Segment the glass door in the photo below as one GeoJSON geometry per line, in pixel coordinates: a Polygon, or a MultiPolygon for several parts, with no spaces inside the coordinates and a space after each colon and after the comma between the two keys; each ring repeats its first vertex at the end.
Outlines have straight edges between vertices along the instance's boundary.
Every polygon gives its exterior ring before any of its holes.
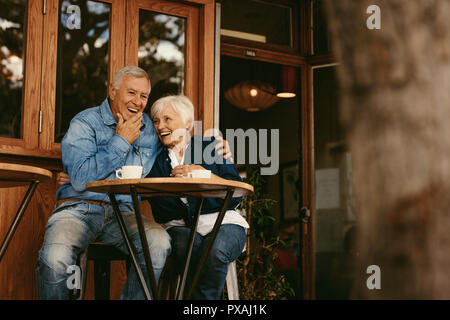
{"type": "Polygon", "coordinates": [[[355,214],[353,206],[351,177],[352,173],[351,154],[347,147],[345,136],[339,120],[339,94],[336,79],[336,66],[312,68],[313,86],[313,167],[312,175],[313,187],[313,200],[311,213],[312,221],[312,247],[314,298],[319,299],[349,299],[352,283],[352,267],[356,253],[355,249],[355,214]]]}

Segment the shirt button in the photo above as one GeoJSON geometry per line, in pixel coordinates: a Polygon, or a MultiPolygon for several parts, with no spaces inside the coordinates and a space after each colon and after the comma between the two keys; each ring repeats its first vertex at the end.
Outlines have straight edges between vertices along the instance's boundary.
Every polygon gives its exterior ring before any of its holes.
{"type": "Polygon", "coordinates": [[[146,153],[146,156],[149,157],[151,155],[148,153],[146,153]]]}
{"type": "Polygon", "coordinates": [[[126,153],[123,153],[123,156],[126,156],[126,153]]]}

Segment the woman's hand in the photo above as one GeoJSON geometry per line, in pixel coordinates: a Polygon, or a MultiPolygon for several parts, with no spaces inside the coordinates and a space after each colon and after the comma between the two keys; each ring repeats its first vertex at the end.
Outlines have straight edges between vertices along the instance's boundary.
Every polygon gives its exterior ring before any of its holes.
{"type": "Polygon", "coordinates": [[[228,159],[232,162],[233,162],[231,150],[229,145],[228,141],[223,139],[220,135],[213,136],[218,142],[215,147],[218,155],[222,155],[223,153],[223,157],[224,159],[228,159]]]}
{"type": "Polygon", "coordinates": [[[194,164],[188,164],[184,165],[179,165],[175,167],[172,171],[170,175],[172,177],[186,177],[190,171],[195,170],[206,170],[202,166],[194,164]]]}
{"type": "Polygon", "coordinates": [[[62,185],[68,182],[70,182],[70,180],[68,174],[67,174],[63,172],[59,172],[56,177],[56,181],[57,181],[59,185],[62,185]]]}

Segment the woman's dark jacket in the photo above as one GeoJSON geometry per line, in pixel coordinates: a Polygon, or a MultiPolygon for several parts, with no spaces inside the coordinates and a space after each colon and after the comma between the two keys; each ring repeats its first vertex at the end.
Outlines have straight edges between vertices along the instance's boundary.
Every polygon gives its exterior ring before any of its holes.
{"type": "MultiPolygon", "coordinates": [[[[207,170],[211,170],[211,173],[229,180],[242,181],[234,165],[228,160],[223,159],[223,155],[216,155],[215,145],[219,142],[213,137],[208,137],[194,136],[191,140],[185,152],[184,160],[184,164],[198,164],[207,170]]],[[[199,200],[193,197],[186,197],[189,205],[185,205],[179,198],[169,197],[153,197],[148,199],[151,205],[154,218],[159,223],[166,223],[172,220],[184,219],[188,226],[192,225],[193,217],[197,210],[199,204],[199,200]]],[[[172,170],[171,162],[167,148],[164,148],[156,159],[151,171],[147,177],[169,177],[172,170]]],[[[202,207],[201,214],[215,213],[221,210],[223,203],[223,199],[219,198],[205,198],[202,207]]],[[[242,198],[238,197],[231,200],[227,210],[234,210],[238,205],[242,198]]]]}

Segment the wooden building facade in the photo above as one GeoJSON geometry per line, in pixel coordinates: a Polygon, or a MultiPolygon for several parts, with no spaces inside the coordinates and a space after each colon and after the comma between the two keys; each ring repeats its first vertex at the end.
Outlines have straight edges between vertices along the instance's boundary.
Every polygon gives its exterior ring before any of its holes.
{"type": "MultiPolygon", "coordinates": [[[[54,173],[53,181],[40,184],[7,252],[0,264],[0,299],[37,299],[35,272],[37,256],[42,244],[46,223],[55,205],[58,186],[55,175],[62,170],[60,143],[72,117],[86,107],[98,105],[106,96],[108,83],[115,71],[126,65],[139,65],[150,74],[152,85],[150,103],[165,93],[183,93],[193,101],[197,119],[202,121],[203,130],[225,124],[223,92],[219,92],[221,83],[221,61],[231,58],[291,67],[296,69],[297,99],[293,108],[297,110],[294,128],[298,141],[294,147],[293,160],[298,164],[299,184],[297,209],[290,223],[297,226],[299,269],[302,297],[308,299],[316,297],[314,219],[315,211],[315,180],[314,129],[315,118],[314,109],[315,71],[322,67],[333,69],[336,61],[330,52],[321,0],[286,0],[248,1],[247,12],[269,12],[272,5],[275,13],[286,14],[286,40],[272,39],[268,30],[264,42],[255,38],[254,34],[263,33],[247,29],[245,20],[229,21],[230,5],[239,5],[239,1],[191,0],[28,0],[18,1],[0,0],[5,12],[0,14],[0,58],[3,62],[0,103],[1,114],[8,114],[0,122],[0,162],[30,164],[50,170],[54,173]]],[[[0,189],[0,238],[6,233],[26,188],[0,189]]],[[[117,261],[112,268],[111,297],[117,299],[126,277],[124,265],[117,261]]],[[[87,298],[93,298],[93,278],[89,273],[87,298]]],[[[334,122],[337,117],[335,111],[324,111],[334,122]]],[[[340,145],[328,145],[333,151],[340,145]]],[[[270,28],[270,16],[266,22],[270,28]]],[[[232,69],[238,75],[240,69],[232,69]]]]}

